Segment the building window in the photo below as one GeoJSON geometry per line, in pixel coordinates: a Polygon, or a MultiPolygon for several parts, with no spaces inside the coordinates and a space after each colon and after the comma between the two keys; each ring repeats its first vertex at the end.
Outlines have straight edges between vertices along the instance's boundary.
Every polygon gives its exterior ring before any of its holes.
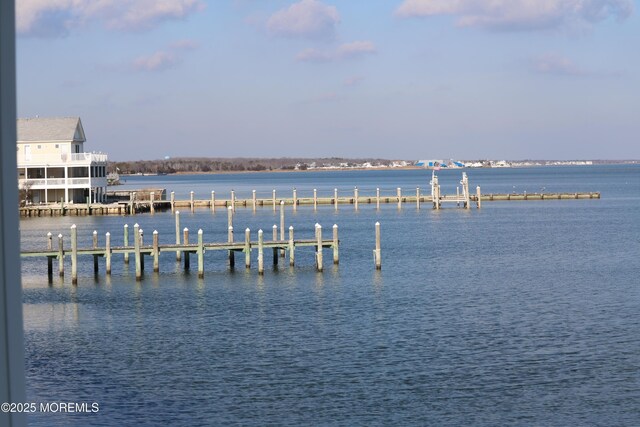
{"type": "Polygon", "coordinates": [[[37,149],[41,149],[43,147],[41,145],[37,145],[37,149]]]}
{"type": "Polygon", "coordinates": [[[58,149],[59,148],[59,144],[55,144],[55,148],[58,149]]]}

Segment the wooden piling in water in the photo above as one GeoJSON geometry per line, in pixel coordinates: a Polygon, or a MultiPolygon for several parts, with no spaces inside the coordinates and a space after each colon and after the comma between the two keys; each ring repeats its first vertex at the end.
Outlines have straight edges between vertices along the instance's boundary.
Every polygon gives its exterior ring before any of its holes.
{"type": "Polygon", "coordinates": [[[228,222],[227,227],[232,227],[233,225],[233,209],[230,205],[227,209],[228,222]]]}
{"type": "Polygon", "coordinates": [[[62,234],[58,234],[58,251],[59,271],[59,275],[60,277],[64,277],[64,247],[63,238],[62,234]]]}
{"type": "Polygon", "coordinates": [[[233,190],[231,190],[231,194],[230,205],[233,211],[235,212],[235,191],[233,190]]]}
{"type": "Polygon", "coordinates": [[[256,196],[256,189],[252,190],[252,206],[254,213],[256,210],[256,203],[257,205],[256,196]]]}
{"type": "Polygon", "coordinates": [[[316,227],[317,251],[316,249],[316,263],[317,271],[322,272],[323,270],[323,259],[322,248],[323,250],[322,243],[322,228],[320,224],[317,224],[316,227]]]}
{"type": "MultiPolygon", "coordinates": [[[[189,251],[185,251],[184,254],[184,268],[187,272],[190,268],[190,255],[189,251]]],[[[183,230],[183,243],[185,246],[189,244],[189,231],[187,227],[186,226],[183,230]]]]}
{"type": "Polygon", "coordinates": [[[215,212],[215,191],[211,191],[211,196],[210,207],[212,212],[215,212]]]}
{"type": "MultiPolygon", "coordinates": [[[[47,256],[47,274],[49,281],[51,281],[53,276],[53,258],[49,256],[48,258],[47,256]]],[[[47,247],[48,251],[52,251],[53,246],[52,239],[52,233],[48,231],[47,236],[47,247]]]]}
{"type": "Polygon", "coordinates": [[[140,281],[142,277],[141,260],[140,246],[139,231],[139,226],[136,222],[134,225],[134,231],[133,235],[134,245],[135,270],[136,280],[140,281]]]}
{"type": "Polygon", "coordinates": [[[381,242],[380,223],[376,221],[375,226],[375,248],[373,252],[374,254],[374,260],[375,268],[378,270],[382,269],[381,268],[381,242]]]}
{"type": "MultiPolygon", "coordinates": [[[[235,253],[233,250],[229,250],[228,252],[229,266],[232,270],[234,268],[235,264],[235,253]]],[[[229,226],[228,229],[228,243],[233,243],[234,241],[234,237],[233,226],[229,226]]]]}
{"type": "MultiPolygon", "coordinates": [[[[274,247],[272,250],[273,258],[273,264],[274,266],[278,265],[278,248],[274,247]]],[[[274,242],[278,240],[278,228],[276,224],[274,224],[272,228],[273,230],[273,240],[274,242]]]]}
{"type": "Polygon", "coordinates": [[[398,208],[400,209],[402,206],[402,191],[400,187],[398,187],[397,190],[398,208]]]}
{"type": "MultiPolygon", "coordinates": [[[[94,274],[97,274],[99,270],[98,259],[99,255],[95,254],[93,256],[94,274]]],[[[93,248],[93,249],[97,249],[98,245],[97,230],[94,230],[92,234],[93,248]]]]}
{"type": "Polygon", "coordinates": [[[333,228],[333,263],[337,265],[338,263],[339,265],[339,261],[338,242],[339,244],[338,235],[338,225],[334,223],[333,228]]]}
{"type": "Polygon", "coordinates": [[[293,267],[295,264],[295,258],[294,251],[295,253],[294,234],[294,227],[290,225],[289,230],[289,265],[293,267]]]}
{"type": "MultiPolygon", "coordinates": [[[[141,251],[140,254],[140,268],[142,273],[144,273],[145,267],[145,259],[144,257],[145,253],[141,251]]],[[[144,244],[144,233],[142,228],[140,228],[138,233],[139,239],[139,244],[140,250],[144,244]]]]}
{"type": "Polygon", "coordinates": [[[417,209],[420,209],[420,189],[418,186],[416,189],[416,205],[417,209]]]}
{"type": "Polygon", "coordinates": [[[356,186],[354,189],[354,209],[357,210],[358,210],[358,189],[356,186]]]}
{"type": "MultiPolygon", "coordinates": [[[[280,201],[280,240],[284,240],[285,238],[284,232],[285,228],[285,206],[284,201],[280,201]]],[[[281,249],[280,254],[281,258],[285,256],[285,250],[281,249]]],[[[278,240],[276,239],[274,238],[274,240],[278,240]]]]}
{"type": "Polygon", "coordinates": [[[204,251],[203,234],[203,230],[199,228],[198,233],[198,247],[197,251],[198,265],[198,277],[203,279],[204,275],[204,251]]]}
{"type": "MultiPolygon", "coordinates": [[[[124,238],[123,243],[125,247],[129,245],[129,229],[128,224],[124,224],[124,238]]],[[[124,256],[124,262],[125,264],[129,264],[129,253],[125,251],[124,256]]]]}
{"type": "Polygon", "coordinates": [[[334,188],[334,203],[335,211],[338,211],[338,189],[336,188],[334,188]]]}
{"type": "MultiPolygon", "coordinates": [[[[180,224],[180,212],[176,210],[175,213],[175,231],[176,245],[180,245],[180,231],[181,233],[180,224]]],[[[176,260],[178,263],[181,259],[181,251],[176,251],[176,260]]]]}
{"type": "Polygon", "coordinates": [[[190,209],[193,214],[195,208],[194,197],[194,191],[190,191],[190,209]]]}
{"type": "Polygon", "coordinates": [[[249,269],[251,264],[251,256],[250,235],[250,229],[246,227],[245,232],[245,245],[244,249],[245,255],[245,266],[248,270],[249,269]]]}
{"type": "Polygon", "coordinates": [[[77,228],[74,223],[71,227],[71,243],[72,253],[71,257],[72,271],[72,284],[77,286],[77,228]]]}
{"type": "Polygon", "coordinates": [[[159,272],[159,239],[158,231],[154,229],[153,234],[153,271],[157,273],[158,272],[159,272]]]}
{"type": "Polygon", "coordinates": [[[318,209],[317,208],[317,189],[314,188],[313,191],[313,202],[314,210],[318,209]]]}
{"type": "Polygon", "coordinates": [[[136,213],[136,204],[135,206],[136,200],[136,192],[132,192],[130,196],[130,213],[131,215],[135,215],[136,213]]]}
{"type": "Polygon", "coordinates": [[[170,194],[170,198],[171,212],[174,213],[175,211],[175,193],[173,190],[170,194]]]}
{"type": "Polygon", "coordinates": [[[274,189],[273,188],[272,195],[273,210],[275,213],[276,209],[276,190],[274,189]]]}
{"type": "Polygon", "coordinates": [[[380,210],[380,188],[376,188],[376,209],[380,210]]]}
{"type": "Polygon", "coordinates": [[[476,190],[477,204],[477,208],[480,209],[481,207],[481,190],[480,186],[477,186],[476,190]]]}
{"type": "Polygon", "coordinates": [[[297,209],[297,203],[298,205],[297,196],[297,191],[295,187],[293,190],[293,211],[296,211],[297,209]]]}
{"type": "Polygon", "coordinates": [[[106,274],[109,275],[111,274],[111,236],[110,232],[106,232],[105,237],[105,270],[106,274]]]}
{"type": "Polygon", "coordinates": [[[258,271],[260,275],[264,274],[264,264],[263,243],[263,230],[259,228],[258,235],[258,271]]]}
{"type": "Polygon", "coordinates": [[[155,192],[150,192],[150,212],[152,215],[155,214],[155,192]]]}

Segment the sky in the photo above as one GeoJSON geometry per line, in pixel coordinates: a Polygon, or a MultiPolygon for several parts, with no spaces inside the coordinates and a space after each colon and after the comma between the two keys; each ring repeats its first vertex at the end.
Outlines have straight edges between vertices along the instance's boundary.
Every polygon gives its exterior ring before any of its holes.
{"type": "Polygon", "coordinates": [[[640,27],[638,0],[299,0],[16,0],[18,117],[81,116],[86,135],[85,150],[106,152],[112,160],[160,159],[164,157],[377,157],[391,159],[640,159],[640,27]]]}

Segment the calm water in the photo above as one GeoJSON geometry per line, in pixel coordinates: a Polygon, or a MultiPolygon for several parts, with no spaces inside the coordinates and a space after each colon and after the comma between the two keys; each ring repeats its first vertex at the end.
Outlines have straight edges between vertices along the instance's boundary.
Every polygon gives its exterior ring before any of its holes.
{"type": "MultiPolygon", "coordinates": [[[[468,171],[472,187],[481,184],[483,192],[602,191],[602,199],[534,202],[485,202],[482,210],[447,208],[437,212],[428,207],[376,205],[342,206],[337,214],[331,207],[287,209],[287,226],[294,225],[298,237],[312,237],[315,221],[328,231],[335,222],[340,226],[340,266],[326,265],[324,274],[314,271],[312,250],[299,249],[294,270],[283,262],[260,277],[255,267],[246,272],[242,258],[238,258],[235,271],[229,271],[223,253],[207,253],[205,279],[183,272],[172,254],[162,255],[160,275],[147,271],[143,282],[135,283],[133,272],[115,257],[112,278],[94,277],[90,260],[81,264],[78,287],[70,286],[70,277],[47,284],[46,263],[29,260],[22,262],[28,401],[99,402],[98,414],[34,414],[28,422],[38,426],[141,425],[537,425],[639,425],[640,414],[640,166],[602,166],[468,171]],[[374,222],[382,223],[383,271],[373,270],[374,222]]],[[[344,195],[357,185],[363,194],[374,194],[376,186],[391,195],[397,186],[414,195],[416,187],[429,188],[427,171],[374,171],[145,177],[128,177],[126,187],[160,186],[186,199],[190,190],[207,199],[213,189],[221,199],[233,188],[239,197],[248,197],[254,187],[265,198],[275,187],[282,196],[297,187],[300,198],[315,189],[328,196],[335,186],[344,195]]],[[[112,232],[114,244],[122,242],[122,224],[140,223],[149,242],[155,228],[162,242],[172,242],[174,225],[171,213],[130,217],[32,218],[21,220],[22,248],[42,247],[46,232],[69,234],[69,225],[77,223],[82,247],[90,244],[92,230],[98,230],[102,244],[106,230],[112,232]]],[[[206,241],[226,239],[226,211],[181,213],[182,227],[203,228],[206,241]]],[[[237,209],[236,230],[264,228],[269,236],[280,215],[267,208],[237,209]]],[[[441,171],[442,192],[454,193],[460,171],[441,171]]]]}

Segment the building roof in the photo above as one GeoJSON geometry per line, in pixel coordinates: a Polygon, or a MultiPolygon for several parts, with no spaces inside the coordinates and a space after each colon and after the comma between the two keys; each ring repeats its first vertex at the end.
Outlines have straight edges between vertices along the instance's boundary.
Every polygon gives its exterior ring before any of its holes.
{"type": "Polygon", "coordinates": [[[22,118],[17,120],[17,142],[45,142],[49,141],[76,142],[83,142],[86,140],[83,128],[79,117],[43,118],[35,117],[37,118],[22,118]]]}

